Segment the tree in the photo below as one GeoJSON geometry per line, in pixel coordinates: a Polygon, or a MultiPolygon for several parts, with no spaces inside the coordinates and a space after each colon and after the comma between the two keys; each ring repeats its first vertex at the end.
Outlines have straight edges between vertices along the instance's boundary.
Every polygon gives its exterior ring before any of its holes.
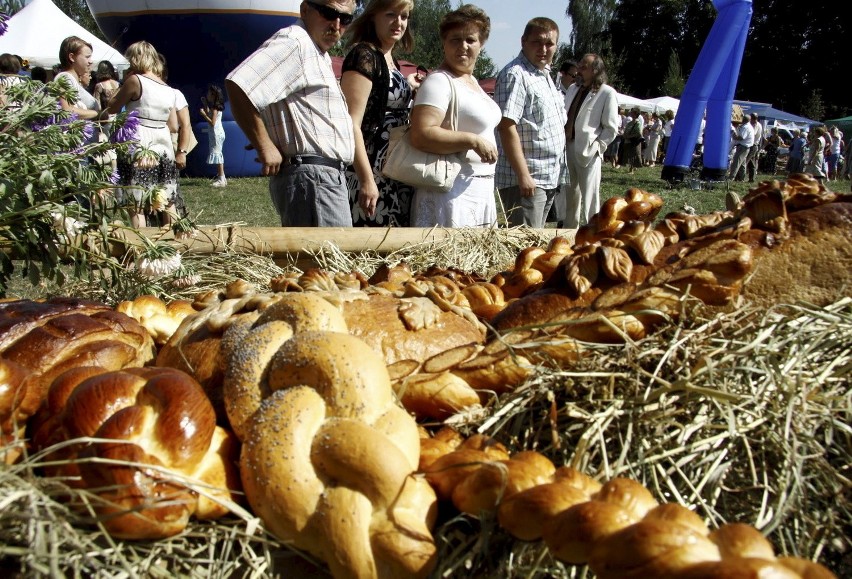
{"type": "MultiPolygon", "coordinates": [[[[454,9],[449,0],[417,0],[415,9],[412,13],[409,27],[415,39],[415,44],[412,53],[400,55],[410,61],[430,69],[438,67],[444,59],[443,46],[438,32],[441,19],[446,13],[454,9]]],[[[474,72],[474,76],[479,79],[491,77],[496,74],[496,68],[492,59],[484,49],[480,54],[474,72]]]]}
{"type": "MultiPolygon", "coordinates": [[[[789,112],[805,116],[815,90],[820,90],[826,118],[842,117],[852,111],[852,100],[840,79],[847,77],[844,58],[848,34],[849,5],[828,0],[763,0],[753,3],[753,13],[734,98],[769,103],[789,112]]],[[[624,63],[616,70],[623,83],[618,89],[641,98],[657,96],[664,86],[668,72],[664,64],[672,52],[677,54],[683,68],[683,76],[688,77],[718,15],[713,4],[703,0],[620,0],[608,26],[614,61],[620,56],[624,63]]],[[[608,60],[608,68],[613,69],[612,62],[608,60]]]]}
{"type": "MultiPolygon", "coordinates": [[[[703,0],[668,0],[664,2],[649,2],[645,0],[621,0],[609,25],[608,32],[611,39],[613,55],[622,61],[617,72],[623,83],[619,90],[640,98],[650,98],[659,96],[669,75],[671,53],[676,54],[681,66],[692,68],[715,18],[712,4],[703,0]]],[[[685,77],[681,69],[678,74],[685,77]]],[[[676,95],[666,92],[670,96],[676,95]]]]}
{"type": "Polygon", "coordinates": [[[833,118],[830,116],[826,116],[824,104],[821,92],[819,89],[814,89],[810,95],[804,103],[802,107],[802,114],[807,117],[813,119],[818,119],[833,118]]]}
{"type": "Polygon", "coordinates": [[[669,58],[669,64],[667,73],[662,86],[662,91],[664,95],[675,96],[679,97],[682,93],[685,85],[679,58],[676,52],[672,51],[669,58]]]}
{"type": "Polygon", "coordinates": [[[13,15],[23,8],[24,4],[24,0],[3,0],[0,4],[0,12],[4,13],[9,16],[13,15]]]}
{"type": "Polygon", "coordinates": [[[617,0],[569,0],[566,13],[571,18],[572,28],[567,40],[572,54],[579,55],[590,53],[596,53],[607,59],[610,53],[610,41],[607,34],[607,30],[616,8],[617,0]]]}
{"type": "Polygon", "coordinates": [[[106,40],[99,28],[85,0],[53,0],[54,4],[78,24],[102,40],[106,40]]]}

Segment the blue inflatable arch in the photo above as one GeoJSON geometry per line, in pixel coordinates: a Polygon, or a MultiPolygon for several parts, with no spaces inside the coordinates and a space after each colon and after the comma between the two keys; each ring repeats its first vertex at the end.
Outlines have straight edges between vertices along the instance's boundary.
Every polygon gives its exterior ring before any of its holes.
{"type": "Polygon", "coordinates": [[[728,172],[728,154],[730,146],[731,110],[752,13],[752,0],[713,0],[718,16],[702,48],[693,70],[688,79],[681,97],[674,128],[667,148],[661,178],[671,182],[681,182],[689,171],[702,119],[706,113],[702,178],[708,180],[723,180],[728,172]]]}

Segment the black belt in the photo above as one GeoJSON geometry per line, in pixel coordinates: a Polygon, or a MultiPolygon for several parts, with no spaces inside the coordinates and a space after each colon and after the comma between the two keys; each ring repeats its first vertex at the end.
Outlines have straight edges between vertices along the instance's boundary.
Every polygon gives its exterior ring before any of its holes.
{"type": "Polygon", "coordinates": [[[299,155],[285,159],[285,164],[297,166],[302,165],[317,165],[331,167],[343,171],[346,169],[347,164],[342,161],[321,156],[305,155],[299,155]]]}

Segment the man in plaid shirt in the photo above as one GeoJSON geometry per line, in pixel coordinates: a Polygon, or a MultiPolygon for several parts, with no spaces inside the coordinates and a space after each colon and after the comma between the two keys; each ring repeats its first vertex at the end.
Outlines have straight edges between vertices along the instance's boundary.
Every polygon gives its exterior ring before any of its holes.
{"type": "Polygon", "coordinates": [[[559,34],[558,25],[549,18],[539,17],[528,21],[521,39],[522,52],[500,72],[497,78],[494,97],[502,112],[502,119],[497,128],[499,155],[496,170],[496,182],[510,227],[525,224],[535,228],[542,228],[556,196],[560,191],[560,180],[565,162],[565,131],[566,114],[563,98],[550,76],[550,66],[556,50],[559,34]]]}
{"type": "Polygon", "coordinates": [[[350,205],[344,170],[354,159],[354,136],[346,102],[334,75],[328,50],[336,44],[353,18],[355,0],[304,0],[300,7],[300,19],[294,24],[279,31],[228,75],[226,85],[234,118],[256,151],[263,175],[270,175],[270,194],[284,226],[352,226],[350,205]]]}

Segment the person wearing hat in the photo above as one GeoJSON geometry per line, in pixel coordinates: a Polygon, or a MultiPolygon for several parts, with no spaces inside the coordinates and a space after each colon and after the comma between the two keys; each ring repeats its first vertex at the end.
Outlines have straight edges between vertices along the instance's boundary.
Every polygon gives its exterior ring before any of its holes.
{"type": "Polygon", "coordinates": [[[754,129],[749,120],[740,113],[739,115],[734,115],[732,119],[732,124],[736,127],[732,132],[732,136],[734,148],[734,152],[728,179],[741,181],[745,178],[738,178],[738,173],[742,168],[745,172],[745,168],[750,150],[754,146],[755,138],[754,129]]]}

